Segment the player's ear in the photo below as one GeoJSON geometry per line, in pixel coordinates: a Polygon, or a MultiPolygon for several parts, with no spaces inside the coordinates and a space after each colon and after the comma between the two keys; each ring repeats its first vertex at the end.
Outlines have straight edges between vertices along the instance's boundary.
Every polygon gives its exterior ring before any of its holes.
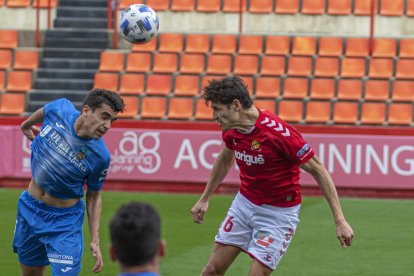
{"type": "Polygon", "coordinates": [[[112,261],[116,261],[117,260],[117,256],[114,248],[112,244],[111,243],[109,250],[111,258],[112,261]]]}
{"type": "Polygon", "coordinates": [[[158,250],[158,254],[160,257],[164,257],[166,253],[166,241],[163,239],[161,239],[159,243],[158,250]]]}
{"type": "Polygon", "coordinates": [[[82,108],[82,112],[80,113],[85,114],[86,114],[91,111],[91,109],[88,105],[84,105],[82,108]]]}
{"type": "Polygon", "coordinates": [[[236,99],[234,100],[233,100],[232,104],[234,108],[234,109],[236,112],[240,112],[242,109],[242,105],[240,101],[236,99]]]}

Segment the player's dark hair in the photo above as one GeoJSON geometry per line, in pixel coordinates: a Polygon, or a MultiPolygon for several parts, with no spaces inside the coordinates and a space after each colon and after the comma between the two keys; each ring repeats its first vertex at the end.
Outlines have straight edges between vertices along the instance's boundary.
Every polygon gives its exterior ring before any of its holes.
{"type": "Polygon", "coordinates": [[[134,266],[148,264],[154,257],[158,249],[161,236],[161,223],[159,215],[155,209],[155,208],[148,204],[134,201],[120,207],[112,219],[109,226],[111,242],[120,263],[126,266],[134,266]]]}
{"type": "Polygon", "coordinates": [[[236,76],[230,77],[225,77],[221,79],[214,79],[210,81],[206,87],[204,87],[202,95],[206,103],[213,102],[220,103],[226,105],[230,105],[235,99],[239,100],[243,108],[250,108],[253,104],[252,100],[249,95],[248,87],[240,77],[236,76]]]}
{"type": "Polygon", "coordinates": [[[92,110],[93,111],[97,108],[101,107],[103,103],[109,106],[116,112],[123,112],[124,110],[125,105],[121,97],[115,92],[109,90],[103,89],[97,88],[99,89],[94,89],[91,91],[89,93],[86,97],[83,103],[83,106],[88,105],[92,110]]]}

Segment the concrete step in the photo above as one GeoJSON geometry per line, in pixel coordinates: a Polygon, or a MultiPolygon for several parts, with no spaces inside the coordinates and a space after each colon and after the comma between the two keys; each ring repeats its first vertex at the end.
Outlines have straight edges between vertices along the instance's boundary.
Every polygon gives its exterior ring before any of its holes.
{"type": "Polygon", "coordinates": [[[56,18],[54,21],[54,27],[57,28],[78,28],[82,29],[86,28],[99,29],[106,29],[107,27],[107,19],[105,18],[97,18],[67,17],[59,17],[61,18],[56,18]]]}
{"type": "Polygon", "coordinates": [[[69,6],[80,7],[107,7],[107,5],[108,1],[104,0],[60,0],[59,3],[59,7],[69,6]]]}
{"type": "Polygon", "coordinates": [[[34,89],[59,90],[91,90],[93,86],[93,80],[89,79],[63,79],[41,78],[37,78],[34,85],[34,89]]]}
{"type": "Polygon", "coordinates": [[[104,49],[108,47],[108,39],[106,38],[94,38],[92,37],[87,39],[85,38],[50,38],[46,37],[45,42],[45,47],[57,47],[55,48],[64,47],[75,48],[100,49],[104,49]]]}
{"type": "Polygon", "coordinates": [[[89,18],[87,17],[96,18],[106,18],[107,16],[107,7],[71,7],[73,6],[69,7],[63,6],[65,7],[57,7],[57,17],[82,17],[89,18]]]}
{"type": "Polygon", "coordinates": [[[55,90],[41,89],[34,89],[28,94],[31,101],[42,101],[47,102],[55,100],[61,98],[68,98],[69,100],[82,103],[89,92],[91,90],[71,90],[73,91],[54,89],[55,90]]]}
{"type": "MultiPolygon", "coordinates": [[[[46,104],[53,100],[52,97],[53,93],[50,93],[49,96],[50,96],[50,100],[41,100],[39,101],[29,100],[27,104],[26,113],[27,115],[32,113],[41,108],[46,104]]],[[[82,110],[81,109],[83,101],[75,101],[71,100],[72,102],[78,110],[82,110]]],[[[72,97],[71,95],[67,95],[66,98],[70,99],[72,97]]],[[[58,97],[55,99],[62,98],[60,95],[56,95],[60,97],[58,97]]],[[[31,93],[29,96],[30,97],[31,93]]]]}
{"type": "Polygon", "coordinates": [[[83,59],[74,59],[68,58],[70,59],[54,58],[43,58],[41,62],[41,68],[53,68],[74,69],[98,69],[100,60],[91,59],[87,60],[83,59]]]}
{"type": "Polygon", "coordinates": [[[52,68],[54,69],[39,68],[37,71],[37,78],[41,78],[60,79],[64,78],[65,79],[93,79],[95,74],[97,71],[94,69],[60,69],[52,68]]]}
{"type": "Polygon", "coordinates": [[[99,49],[83,49],[63,48],[45,47],[43,51],[43,58],[63,58],[84,59],[99,59],[100,57],[101,50],[99,49]]]}
{"type": "Polygon", "coordinates": [[[96,39],[100,38],[101,39],[108,38],[108,32],[105,28],[105,30],[97,29],[90,29],[80,30],[77,28],[58,28],[60,29],[56,29],[48,30],[46,32],[46,38],[85,38],[87,39],[92,38],[96,39]]]}

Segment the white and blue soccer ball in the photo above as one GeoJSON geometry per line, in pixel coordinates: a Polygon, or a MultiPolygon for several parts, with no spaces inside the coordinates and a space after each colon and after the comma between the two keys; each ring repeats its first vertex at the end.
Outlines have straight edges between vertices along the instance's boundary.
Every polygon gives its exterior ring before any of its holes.
{"type": "Polygon", "coordinates": [[[121,34],[124,39],[131,43],[142,44],[146,43],[150,41],[157,35],[159,27],[159,20],[157,15],[155,11],[150,7],[146,5],[142,4],[133,4],[122,11],[119,25],[121,34]]]}

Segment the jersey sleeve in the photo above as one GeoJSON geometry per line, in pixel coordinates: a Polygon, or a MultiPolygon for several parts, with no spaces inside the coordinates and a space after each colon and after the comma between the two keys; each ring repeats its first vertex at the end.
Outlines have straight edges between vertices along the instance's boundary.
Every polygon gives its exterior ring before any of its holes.
{"type": "Polygon", "coordinates": [[[90,189],[94,191],[98,191],[101,190],[103,184],[106,178],[108,171],[110,163],[110,159],[108,154],[108,158],[104,161],[100,162],[100,165],[97,165],[93,170],[88,177],[86,182],[89,190],[90,189]]]}
{"type": "Polygon", "coordinates": [[[232,139],[229,134],[229,131],[225,132],[222,132],[222,139],[224,142],[227,148],[231,150],[234,150],[234,147],[231,139],[232,139]]]}
{"type": "Polygon", "coordinates": [[[314,152],[310,145],[305,141],[300,133],[294,128],[288,124],[284,123],[284,127],[288,130],[289,135],[277,135],[274,140],[285,156],[292,162],[298,165],[301,165],[305,163],[314,156],[314,152]]]}
{"type": "Polygon", "coordinates": [[[66,98],[60,98],[62,99],[55,100],[44,105],[43,110],[44,112],[44,116],[49,116],[47,115],[51,112],[57,113],[62,111],[64,106],[69,102],[66,98]]]}

